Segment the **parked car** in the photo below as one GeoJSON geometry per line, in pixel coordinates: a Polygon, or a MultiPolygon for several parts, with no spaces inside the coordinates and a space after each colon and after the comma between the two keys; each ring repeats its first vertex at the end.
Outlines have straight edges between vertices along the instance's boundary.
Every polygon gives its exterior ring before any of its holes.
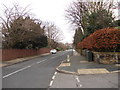
{"type": "Polygon", "coordinates": [[[57,53],[57,50],[56,49],[52,49],[51,51],[50,49],[50,53],[55,54],[57,53]]]}

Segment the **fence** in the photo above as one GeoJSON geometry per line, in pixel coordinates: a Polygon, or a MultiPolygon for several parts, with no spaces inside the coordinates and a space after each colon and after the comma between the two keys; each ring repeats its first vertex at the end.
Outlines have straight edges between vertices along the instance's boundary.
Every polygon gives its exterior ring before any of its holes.
{"type": "Polygon", "coordinates": [[[50,52],[50,48],[42,48],[38,50],[36,50],[32,49],[34,50],[30,49],[6,49],[0,50],[0,55],[2,55],[2,57],[0,57],[0,60],[5,61],[14,59],[18,58],[22,58],[25,57],[38,55],[46,53],[49,53],[50,52]]]}

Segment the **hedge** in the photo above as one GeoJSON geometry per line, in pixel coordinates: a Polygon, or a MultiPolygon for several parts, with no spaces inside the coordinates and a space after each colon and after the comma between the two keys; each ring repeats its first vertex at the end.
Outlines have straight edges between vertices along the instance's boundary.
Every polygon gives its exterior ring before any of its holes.
{"type": "Polygon", "coordinates": [[[100,52],[112,52],[110,51],[115,52],[116,52],[120,51],[120,29],[110,28],[104,28],[106,29],[102,29],[98,30],[87,37],[81,42],[80,42],[77,44],[77,48],[82,49],[87,49],[100,52]]]}

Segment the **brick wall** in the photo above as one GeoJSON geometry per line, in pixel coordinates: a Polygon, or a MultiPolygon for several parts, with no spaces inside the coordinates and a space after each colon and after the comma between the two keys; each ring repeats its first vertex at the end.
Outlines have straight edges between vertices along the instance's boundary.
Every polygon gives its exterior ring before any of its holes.
{"type": "MultiPolygon", "coordinates": [[[[38,50],[24,49],[6,49],[0,50],[0,52],[2,52],[2,57],[0,57],[0,60],[5,61],[14,59],[18,58],[22,58],[25,57],[38,55],[46,53],[49,53],[50,49],[51,48],[42,48],[38,50]]],[[[0,54],[1,56],[1,53],[0,54]]]]}
{"type": "Polygon", "coordinates": [[[51,49],[49,48],[42,48],[38,50],[37,53],[40,54],[49,53],[51,49]]]}
{"type": "Polygon", "coordinates": [[[37,51],[36,50],[32,50],[18,49],[5,49],[3,50],[2,51],[2,59],[3,61],[8,60],[19,58],[21,58],[31,56],[37,55],[37,51]]]}
{"type": "Polygon", "coordinates": [[[0,62],[2,59],[2,50],[0,48],[0,62]]]}

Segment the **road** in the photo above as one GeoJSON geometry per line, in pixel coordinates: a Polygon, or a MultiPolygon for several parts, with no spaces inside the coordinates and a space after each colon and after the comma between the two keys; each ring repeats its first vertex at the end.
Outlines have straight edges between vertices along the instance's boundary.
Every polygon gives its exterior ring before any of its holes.
{"type": "Polygon", "coordinates": [[[61,62],[62,61],[66,59],[67,55],[71,55],[72,53],[72,51],[64,51],[60,52],[57,52],[57,54],[54,54],[40,57],[20,63],[12,65],[7,67],[3,67],[2,70],[2,88],[48,88],[49,84],[50,86],[50,82],[52,78],[52,77],[56,71],[55,69],[61,62]]]}
{"type": "Polygon", "coordinates": [[[107,88],[104,90],[112,90],[110,89],[114,90],[118,90],[119,89],[115,89],[113,88],[118,88],[118,73],[104,74],[87,75],[78,75],[80,76],[76,75],[66,74],[61,73],[57,73],[55,76],[55,80],[54,78],[53,83],[50,88],[93,88],[90,90],[96,90],[96,88],[107,88]]]}

